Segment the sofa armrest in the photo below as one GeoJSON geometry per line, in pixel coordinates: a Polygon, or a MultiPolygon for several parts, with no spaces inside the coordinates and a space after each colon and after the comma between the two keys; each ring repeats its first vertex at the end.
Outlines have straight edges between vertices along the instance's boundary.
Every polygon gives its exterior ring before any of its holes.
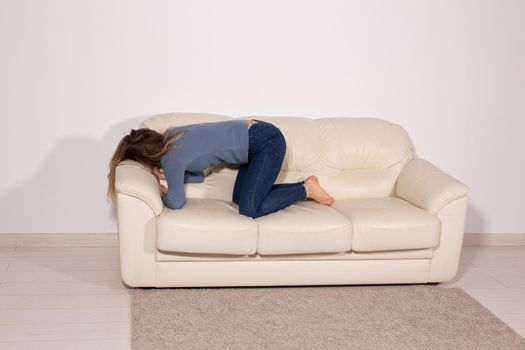
{"type": "Polygon", "coordinates": [[[141,200],[151,208],[155,214],[158,215],[162,212],[164,207],[161,196],[159,183],[154,175],[139,162],[132,160],[125,160],[120,162],[116,169],[116,173],[115,186],[117,193],[120,193],[135,197],[141,200]]]}
{"type": "Polygon", "coordinates": [[[468,192],[469,188],[464,184],[455,178],[445,173],[428,161],[421,158],[414,158],[405,165],[398,178],[396,185],[396,196],[409,202],[435,215],[445,206],[449,203],[455,200],[466,196],[468,192]]]}

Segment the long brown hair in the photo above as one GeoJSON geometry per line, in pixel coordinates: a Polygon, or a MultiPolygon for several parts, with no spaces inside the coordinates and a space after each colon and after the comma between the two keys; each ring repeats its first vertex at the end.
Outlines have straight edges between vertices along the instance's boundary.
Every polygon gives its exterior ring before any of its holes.
{"type": "Polygon", "coordinates": [[[172,133],[169,137],[164,140],[164,134],[148,128],[141,128],[137,129],[131,129],[130,133],[121,139],[112,157],[109,165],[107,198],[114,201],[116,197],[115,178],[116,168],[121,161],[128,159],[138,161],[151,171],[154,168],[161,168],[160,160],[171,148],[174,142],[184,134],[184,130],[178,130],[172,133]]]}

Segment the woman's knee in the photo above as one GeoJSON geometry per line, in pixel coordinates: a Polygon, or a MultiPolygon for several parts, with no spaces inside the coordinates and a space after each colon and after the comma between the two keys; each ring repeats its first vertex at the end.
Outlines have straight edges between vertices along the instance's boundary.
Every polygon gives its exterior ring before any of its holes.
{"type": "Polygon", "coordinates": [[[249,205],[245,205],[241,203],[239,206],[239,213],[246,216],[254,218],[259,217],[260,215],[259,211],[255,208],[249,205]]]}

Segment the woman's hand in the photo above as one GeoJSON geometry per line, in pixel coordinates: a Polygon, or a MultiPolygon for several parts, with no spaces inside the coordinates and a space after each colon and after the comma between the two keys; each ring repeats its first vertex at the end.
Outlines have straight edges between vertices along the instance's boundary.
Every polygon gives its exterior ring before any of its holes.
{"type": "Polygon", "coordinates": [[[166,178],[163,169],[161,168],[154,167],[152,170],[154,175],[159,179],[162,180],[166,180],[166,178]]]}
{"type": "Polygon", "coordinates": [[[161,184],[160,186],[161,196],[164,197],[166,196],[168,191],[167,187],[161,184]]]}
{"type": "Polygon", "coordinates": [[[160,180],[166,180],[166,178],[162,168],[153,167],[152,170],[153,175],[155,176],[159,184],[160,191],[161,197],[165,197],[167,195],[168,191],[167,187],[160,183],[160,180]]]}

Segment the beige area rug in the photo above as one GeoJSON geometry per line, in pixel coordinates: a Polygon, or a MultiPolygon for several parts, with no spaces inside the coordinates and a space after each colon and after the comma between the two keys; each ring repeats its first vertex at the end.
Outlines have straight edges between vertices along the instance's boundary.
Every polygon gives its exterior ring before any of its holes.
{"type": "Polygon", "coordinates": [[[421,285],[329,286],[300,286],[205,288],[138,288],[132,290],[132,349],[311,349],[486,349],[525,349],[525,340],[475,299],[459,288],[442,288],[425,284],[421,285]]]}

